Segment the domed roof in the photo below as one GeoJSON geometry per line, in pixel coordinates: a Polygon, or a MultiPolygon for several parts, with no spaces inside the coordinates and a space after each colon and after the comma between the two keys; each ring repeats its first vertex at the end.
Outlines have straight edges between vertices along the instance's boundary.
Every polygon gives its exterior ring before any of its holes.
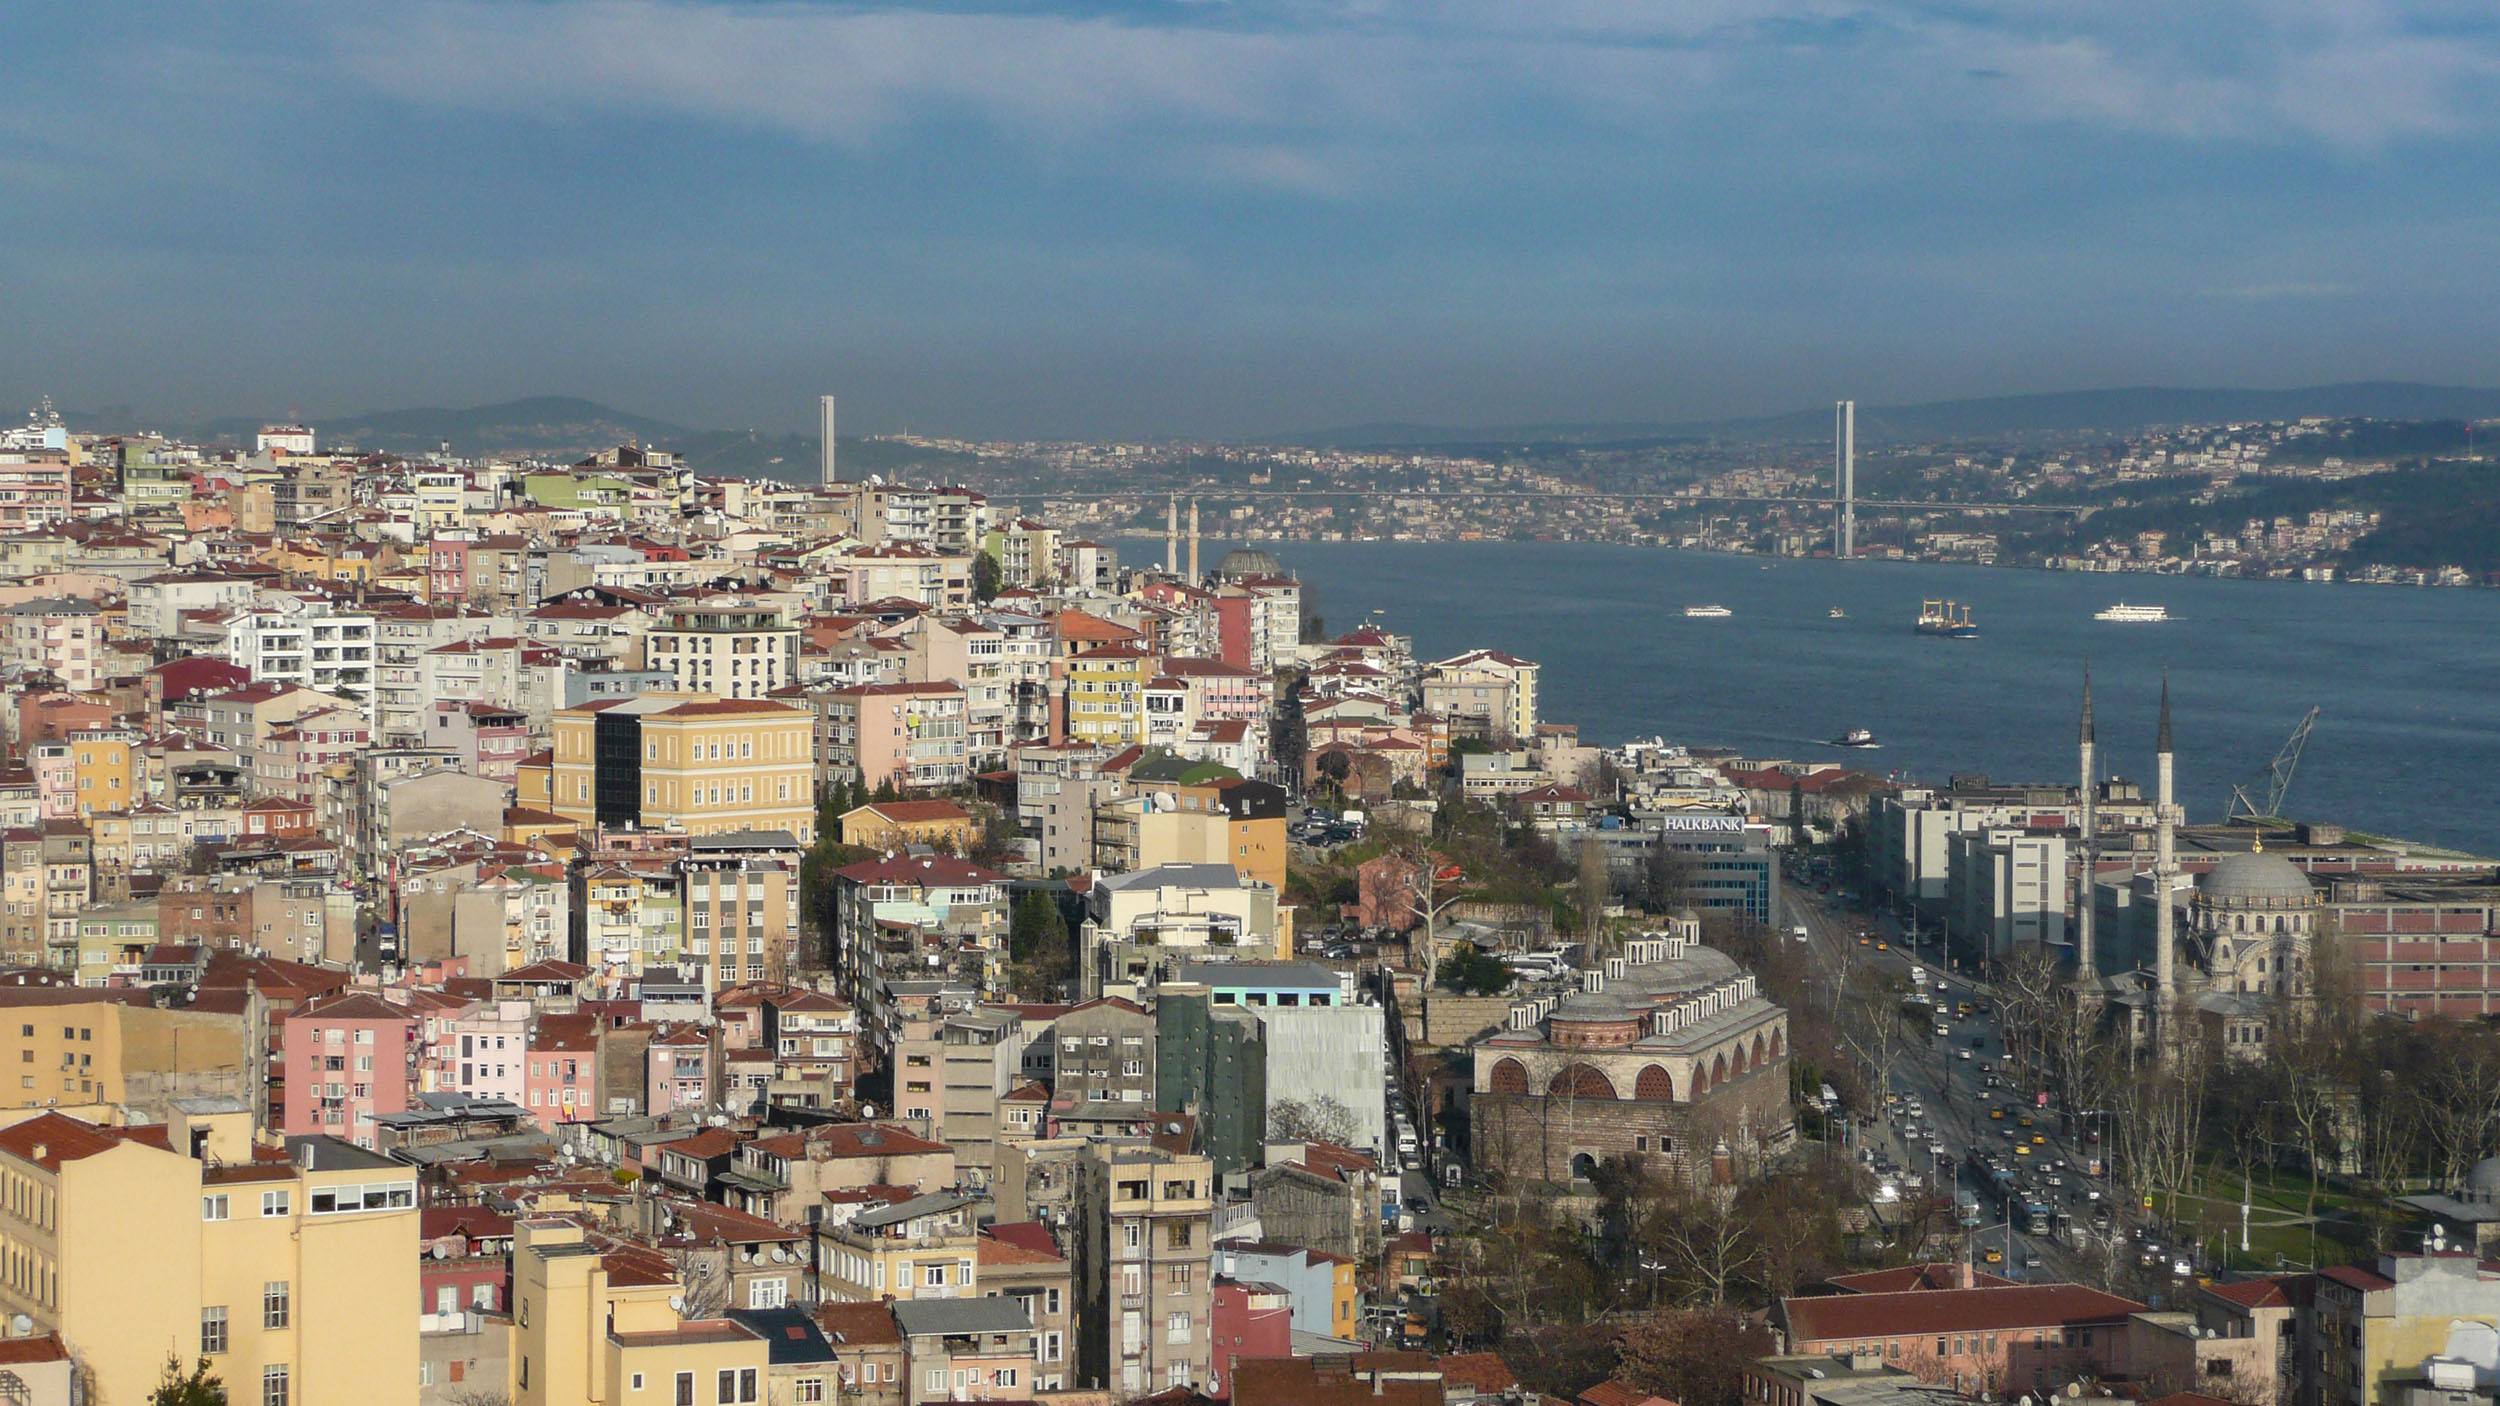
{"type": "Polygon", "coordinates": [[[1271,576],[1284,574],[1282,564],[1270,553],[1254,547],[1240,547],[1227,552],[1216,567],[1216,574],[1220,577],[1236,579],[1251,576],[1271,576]]]}
{"type": "Polygon", "coordinates": [[[2265,853],[2262,848],[2226,857],[2203,877],[2200,887],[2204,898],[2216,904],[2255,906],[2305,905],[2316,901],[2316,890],[2302,870],[2280,855],[2265,853]]]}

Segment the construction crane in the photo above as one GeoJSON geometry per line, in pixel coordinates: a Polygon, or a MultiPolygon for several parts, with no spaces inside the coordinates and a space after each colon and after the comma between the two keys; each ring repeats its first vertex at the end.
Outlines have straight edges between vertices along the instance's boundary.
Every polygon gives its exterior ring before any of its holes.
{"type": "Polygon", "coordinates": [[[2283,804],[2320,709],[2313,705],[2298,723],[2272,760],[2263,776],[2251,779],[2248,783],[2233,786],[2229,819],[2233,822],[2273,823],[2283,821],[2283,804]],[[2257,796],[2254,791],[2262,791],[2262,804],[2257,796]]]}

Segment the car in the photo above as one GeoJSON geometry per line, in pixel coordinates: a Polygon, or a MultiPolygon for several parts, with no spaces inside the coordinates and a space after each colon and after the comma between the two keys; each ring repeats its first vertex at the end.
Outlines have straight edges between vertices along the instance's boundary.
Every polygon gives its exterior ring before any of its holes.
{"type": "Polygon", "coordinates": [[[2182,1258],[2173,1260],[2172,1271],[2175,1277],[2184,1279],[2192,1276],[2194,1272],[2193,1267],[2189,1260],[2182,1258]]]}
{"type": "Polygon", "coordinates": [[[1972,1059],[1972,1055],[1969,1049],[1964,1049],[1958,1052],[1960,1060],[1968,1061],[1972,1059]]]}
{"type": "Polygon", "coordinates": [[[1873,943],[1875,951],[1884,952],[1888,952],[1890,949],[1887,941],[1878,940],[1873,943]]]}
{"type": "Polygon", "coordinates": [[[2017,1120],[2019,1126],[2026,1128],[2034,1127],[2035,1120],[2030,1114],[2026,1113],[2019,1116],[2017,1120]]]}
{"type": "Polygon", "coordinates": [[[2026,1269],[2039,1269],[2042,1265],[2041,1257],[2036,1253],[2026,1253],[2023,1263],[2026,1269]]]}
{"type": "Polygon", "coordinates": [[[2001,1121],[2005,1119],[2006,1115],[2005,1110],[2000,1107],[1990,1109],[1989,1116],[1991,1120],[2001,1121]]]}
{"type": "Polygon", "coordinates": [[[2014,1148],[2015,1155],[2019,1157],[2029,1157],[2033,1151],[2028,1143],[2018,1143],[2014,1148]]]}
{"type": "Polygon", "coordinates": [[[1997,1264],[2002,1263],[2003,1257],[2002,1252],[1996,1248],[1987,1248],[1983,1254],[1984,1263],[1997,1264]]]}
{"type": "Polygon", "coordinates": [[[2038,1147],[2045,1146],[2047,1142],[2047,1136],[2043,1133],[2034,1133],[2030,1141],[2032,1146],[2038,1147]]]}
{"type": "Polygon", "coordinates": [[[1864,935],[1860,935],[1858,939],[1858,945],[1862,947],[1871,946],[1872,939],[1864,935]]]}
{"type": "Polygon", "coordinates": [[[1933,1035],[1937,1038],[1944,1038],[1948,1036],[1949,1032],[1948,1027],[1942,1023],[1938,1023],[1933,1026],[1933,1035]]]}

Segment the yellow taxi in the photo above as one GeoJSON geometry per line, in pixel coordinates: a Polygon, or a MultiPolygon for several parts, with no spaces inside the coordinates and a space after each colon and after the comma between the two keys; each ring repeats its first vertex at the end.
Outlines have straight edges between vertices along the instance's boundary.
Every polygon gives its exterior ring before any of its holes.
{"type": "Polygon", "coordinates": [[[2000,1249],[1994,1248],[1988,1248],[1983,1253],[1984,1262],[1990,1264],[1998,1264],[2002,1262],[2002,1253],[2000,1249]]]}
{"type": "Polygon", "coordinates": [[[1874,943],[1875,950],[1882,952],[1889,951],[1889,946],[1887,941],[1879,940],[1874,943]]]}
{"type": "Polygon", "coordinates": [[[2030,1114],[2026,1113],[2019,1116],[2018,1121],[2018,1125],[2025,1128],[2029,1128],[2034,1126],[2034,1119],[2030,1114]]]}
{"type": "Polygon", "coordinates": [[[2035,1133],[2031,1139],[2031,1144],[2035,1146],[2045,1146],[2048,1140],[2044,1133],[2035,1133]]]}
{"type": "Polygon", "coordinates": [[[2004,1109],[2000,1107],[1990,1109],[1989,1116],[1991,1120],[2001,1121],[2005,1119],[2006,1113],[2004,1109]]]}
{"type": "Polygon", "coordinates": [[[2015,1155],[2019,1157],[2027,1157],[2032,1154],[2032,1144],[2018,1142],[2013,1149],[2015,1155]]]}
{"type": "Polygon", "coordinates": [[[1865,947],[1871,945],[1872,939],[1866,935],[1861,935],[1858,940],[1858,945],[1865,947]]]}

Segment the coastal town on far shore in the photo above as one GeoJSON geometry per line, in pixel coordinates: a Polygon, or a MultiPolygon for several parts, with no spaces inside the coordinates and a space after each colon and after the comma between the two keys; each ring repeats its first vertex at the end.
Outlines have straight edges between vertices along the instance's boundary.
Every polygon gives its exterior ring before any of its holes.
{"type": "MultiPolygon", "coordinates": [[[[1700,443],[1476,452],[862,440],[894,469],[845,472],[828,398],[814,462],[741,477],[636,439],[539,454],[376,451],[289,421],[225,442],[33,416],[0,440],[0,1108],[0,1400],[44,1406],[906,1406],[973,1401],[1101,1406],[2485,1406],[2500,1402],[2500,861],[2285,810],[2289,768],[2218,815],[2187,812],[2168,692],[2116,701],[2073,678],[2071,772],[1926,785],[1841,762],[1582,733],[1543,662],[1486,646],[1434,658],[1380,623],[1328,630],[1294,572],[1295,541],[1537,539],[1831,554],[1830,464],[1700,443]]],[[[2490,564],[2385,560],[2388,541],[2438,542],[2411,482],[2480,463],[2471,425],[2318,420],[2163,431],[2050,449],[1856,448],[1857,556],[2430,584],[2481,583],[2490,564]]]]}

